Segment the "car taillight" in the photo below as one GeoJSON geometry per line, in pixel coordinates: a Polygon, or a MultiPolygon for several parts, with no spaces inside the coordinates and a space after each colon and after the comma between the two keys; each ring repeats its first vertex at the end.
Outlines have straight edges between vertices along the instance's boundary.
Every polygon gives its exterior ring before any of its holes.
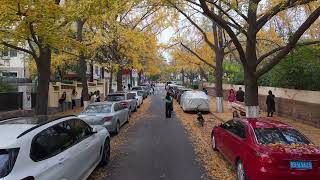
{"type": "Polygon", "coordinates": [[[113,117],[111,116],[107,116],[109,117],[104,117],[103,120],[106,121],[111,121],[113,117]]]}
{"type": "Polygon", "coordinates": [[[121,106],[122,105],[126,108],[128,108],[128,102],[121,102],[121,106]]]}

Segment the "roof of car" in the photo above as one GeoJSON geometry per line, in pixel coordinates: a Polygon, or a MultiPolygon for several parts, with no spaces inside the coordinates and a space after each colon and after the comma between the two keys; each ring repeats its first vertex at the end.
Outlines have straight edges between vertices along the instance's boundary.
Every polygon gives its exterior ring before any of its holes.
{"type": "Polygon", "coordinates": [[[42,116],[24,117],[20,117],[8,119],[0,122],[0,130],[1,134],[0,139],[0,148],[4,148],[9,146],[15,142],[20,137],[21,137],[31,131],[48,123],[64,118],[71,117],[76,117],[74,116],[55,116],[45,115],[47,116],[42,116]]]}
{"type": "Polygon", "coordinates": [[[0,125],[0,130],[1,134],[0,139],[0,148],[6,148],[16,141],[17,137],[24,132],[31,128],[35,127],[37,125],[33,124],[2,124],[4,125],[0,125]]]}
{"type": "Polygon", "coordinates": [[[118,102],[114,102],[110,101],[112,102],[108,101],[103,101],[105,102],[95,102],[89,105],[89,106],[92,105],[106,105],[110,104],[111,105],[115,103],[116,103],[118,102]]]}
{"type": "Polygon", "coordinates": [[[267,118],[246,118],[242,119],[239,119],[240,121],[245,123],[248,124],[254,128],[292,128],[292,127],[284,123],[277,121],[273,119],[267,118]]]}

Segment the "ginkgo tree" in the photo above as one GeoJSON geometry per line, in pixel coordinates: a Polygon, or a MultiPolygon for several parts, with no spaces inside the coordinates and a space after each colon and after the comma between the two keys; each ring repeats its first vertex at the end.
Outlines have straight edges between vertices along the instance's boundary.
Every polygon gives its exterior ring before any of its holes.
{"type": "Polygon", "coordinates": [[[210,19],[213,23],[217,23],[219,27],[223,28],[236,50],[240,61],[244,69],[245,101],[247,108],[247,117],[259,117],[258,96],[258,78],[273,68],[277,64],[295,47],[300,44],[307,44],[318,43],[319,39],[314,42],[299,42],[299,40],[312,25],[312,24],[318,20],[320,13],[320,5],[319,0],[277,0],[266,3],[265,1],[257,0],[230,0],[232,1],[224,0],[213,1],[211,0],[201,0],[197,1],[189,0],[184,0],[184,2],[188,3],[196,9],[202,14],[210,19]],[[311,10],[310,13],[299,16],[299,22],[295,22],[294,29],[291,34],[285,34],[288,38],[284,41],[284,45],[270,50],[262,55],[258,56],[257,52],[258,48],[257,44],[258,38],[258,33],[269,26],[270,21],[282,13],[289,12],[292,8],[304,6],[308,4],[311,10]],[[219,16],[222,12],[223,17],[219,16]]]}
{"type": "Polygon", "coordinates": [[[37,94],[35,112],[37,114],[47,114],[48,100],[48,92],[50,76],[51,59],[52,51],[56,49],[63,49],[65,44],[69,44],[73,41],[67,38],[66,34],[65,34],[68,23],[64,19],[64,11],[62,6],[60,6],[60,0],[39,0],[35,1],[25,0],[1,0],[0,7],[0,33],[1,45],[26,53],[31,56],[35,63],[37,68],[38,74],[37,73],[38,81],[37,94]]]}

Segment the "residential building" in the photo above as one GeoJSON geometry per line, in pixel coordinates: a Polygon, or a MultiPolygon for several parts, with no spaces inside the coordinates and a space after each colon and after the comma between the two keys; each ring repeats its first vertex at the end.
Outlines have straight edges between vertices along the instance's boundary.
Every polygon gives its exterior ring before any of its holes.
{"type": "Polygon", "coordinates": [[[27,56],[26,54],[19,51],[13,49],[5,48],[0,54],[0,76],[4,77],[23,78],[28,78],[29,76],[29,71],[28,67],[27,56]]]}

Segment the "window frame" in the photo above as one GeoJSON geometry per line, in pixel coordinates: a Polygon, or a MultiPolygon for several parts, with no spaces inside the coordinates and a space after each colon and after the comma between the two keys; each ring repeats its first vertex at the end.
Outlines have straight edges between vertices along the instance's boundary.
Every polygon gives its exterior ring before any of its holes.
{"type": "Polygon", "coordinates": [[[30,145],[30,149],[29,156],[31,160],[35,162],[40,162],[49,159],[62,153],[74,146],[78,144],[82,141],[93,135],[92,131],[92,127],[82,120],[77,118],[72,118],[74,119],[69,119],[55,124],[44,129],[39,132],[33,137],[30,145]],[[40,134],[44,132],[53,127],[63,123],[67,123],[71,121],[74,120],[75,120],[83,122],[83,123],[89,127],[91,132],[90,135],[86,136],[87,137],[80,139],[82,140],[77,140],[76,134],[72,133],[72,143],[67,147],[62,150],[59,151],[59,152],[51,154],[50,156],[46,156],[45,158],[40,159],[33,157],[32,153],[32,149],[33,145],[38,137],[40,136],[40,134]]]}
{"type": "Polygon", "coordinates": [[[244,124],[240,122],[233,119],[231,120],[230,120],[222,124],[220,127],[226,131],[242,139],[246,139],[248,137],[247,128],[244,124]],[[242,137],[240,135],[233,131],[233,129],[237,128],[237,126],[242,126],[244,129],[244,135],[246,136],[242,137]],[[231,127],[232,128],[228,128],[228,130],[225,126],[224,128],[225,124],[228,124],[229,123],[231,127]],[[230,124],[231,122],[233,124],[230,124]]]}

